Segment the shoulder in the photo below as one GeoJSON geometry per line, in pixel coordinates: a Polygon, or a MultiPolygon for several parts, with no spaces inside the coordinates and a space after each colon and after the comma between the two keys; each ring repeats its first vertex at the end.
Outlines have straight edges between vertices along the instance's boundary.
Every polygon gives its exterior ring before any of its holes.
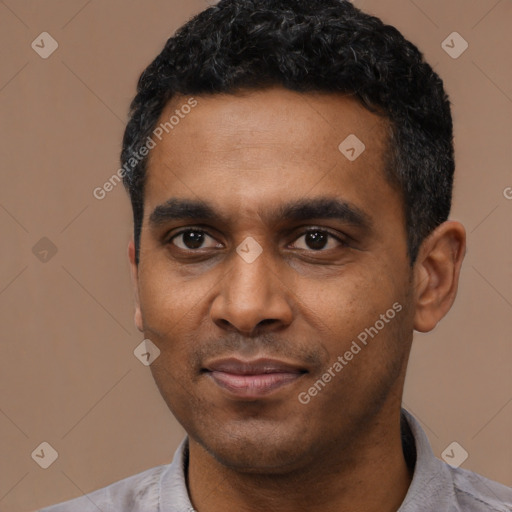
{"type": "Polygon", "coordinates": [[[414,474],[409,490],[399,512],[415,512],[419,510],[437,512],[512,512],[512,489],[471,471],[450,465],[435,456],[425,433],[419,423],[409,412],[402,410],[402,435],[408,442],[403,443],[404,453],[409,460],[414,460],[414,474]]]}
{"type": "Polygon", "coordinates": [[[162,465],[147,470],[114,483],[108,486],[77,498],[38,510],[41,512],[96,512],[100,511],[105,512],[117,512],[121,510],[125,512],[139,512],[158,509],[160,489],[159,483],[163,472],[169,465],[162,465]]]}
{"type": "Polygon", "coordinates": [[[460,468],[455,468],[447,465],[452,476],[453,486],[456,498],[461,510],[475,512],[485,511],[508,512],[512,512],[512,488],[506,486],[491,480],[471,471],[460,468]]]}

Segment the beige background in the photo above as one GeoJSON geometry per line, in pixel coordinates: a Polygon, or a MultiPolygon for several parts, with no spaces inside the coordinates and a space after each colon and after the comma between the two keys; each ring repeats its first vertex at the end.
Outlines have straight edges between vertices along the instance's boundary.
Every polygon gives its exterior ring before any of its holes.
{"type": "MultiPolygon", "coordinates": [[[[4,0],[0,2],[0,74],[1,155],[0,226],[2,243],[0,277],[0,309],[2,332],[0,367],[0,510],[10,512],[26,511],[75,497],[169,460],[183,433],[161,399],[149,371],[132,354],[142,337],[133,324],[133,303],[126,248],[131,231],[131,212],[128,197],[120,184],[100,202],[91,193],[117,171],[122,132],[137,77],[179,25],[207,5],[204,0],[32,0],[4,0]],[[31,453],[44,440],[58,451],[58,459],[45,471],[32,460],[31,453]],[[50,33],[60,46],[48,59],[42,59],[30,45],[43,30],[50,33]],[[41,262],[32,248],[45,236],[58,248],[41,262]]],[[[391,0],[368,0],[354,3],[392,23],[421,48],[444,80],[454,106],[457,164],[453,217],[467,226],[469,248],[462,274],[459,296],[450,315],[429,335],[416,335],[403,403],[422,421],[437,456],[455,439],[470,453],[463,466],[512,486],[512,375],[511,368],[512,266],[512,209],[511,190],[512,79],[510,52],[512,45],[512,2],[508,0],[391,0]],[[457,60],[450,57],[440,45],[451,32],[458,31],[470,46],[457,60]]]]}

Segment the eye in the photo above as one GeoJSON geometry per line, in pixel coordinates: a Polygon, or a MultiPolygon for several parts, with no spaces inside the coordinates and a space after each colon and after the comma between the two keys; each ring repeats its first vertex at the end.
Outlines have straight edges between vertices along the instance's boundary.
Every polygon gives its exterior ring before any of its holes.
{"type": "Polygon", "coordinates": [[[347,245],[342,240],[327,231],[319,229],[309,229],[292,244],[295,248],[307,250],[319,251],[333,249],[337,247],[347,245]]]}
{"type": "Polygon", "coordinates": [[[216,248],[222,245],[204,231],[199,229],[189,228],[174,235],[168,242],[183,250],[190,250],[216,248]]]}

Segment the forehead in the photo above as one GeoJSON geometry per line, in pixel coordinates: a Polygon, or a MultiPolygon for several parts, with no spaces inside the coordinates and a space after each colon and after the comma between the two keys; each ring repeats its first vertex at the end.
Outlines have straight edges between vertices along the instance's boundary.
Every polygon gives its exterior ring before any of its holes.
{"type": "Polygon", "coordinates": [[[364,202],[370,209],[376,200],[375,190],[380,187],[380,195],[394,192],[384,178],[384,165],[387,147],[387,121],[370,112],[352,98],[338,94],[312,93],[301,94],[277,87],[258,91],[245,91],[235,94],[195,95],[196,106],[189,108],[190,96],[175,97],[164,110],[158,124],[165,127],[160,140],[154,137],[156,145],[151,151],[148,161],[145,194],[145,213],[146,218],[156,206],[171,197],[207,200],[229,215],[231,208],[254,213],[281,202],[308,196],[335,194],[355,204],[364,202]]]}

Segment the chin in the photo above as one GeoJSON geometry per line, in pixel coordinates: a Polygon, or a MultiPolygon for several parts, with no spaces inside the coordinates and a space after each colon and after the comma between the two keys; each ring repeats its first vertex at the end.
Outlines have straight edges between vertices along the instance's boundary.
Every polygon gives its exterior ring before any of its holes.
{"type": "Polygon", "coordinates": [[[263,429],[259,428],[247,429],[242,433],[236,426],[232,429],[225,428],[222,433],[218,432],[215,436],[210,435],[206,438],[196,439],[208,453],[224,466],[240,472],[256,474],[263,473],[281,474],[289,472],[301,466],[306,458],[305,453],[306,447],[302,433],[285,432],[281,427],[277,433],[276,428],[263,429]]]}

